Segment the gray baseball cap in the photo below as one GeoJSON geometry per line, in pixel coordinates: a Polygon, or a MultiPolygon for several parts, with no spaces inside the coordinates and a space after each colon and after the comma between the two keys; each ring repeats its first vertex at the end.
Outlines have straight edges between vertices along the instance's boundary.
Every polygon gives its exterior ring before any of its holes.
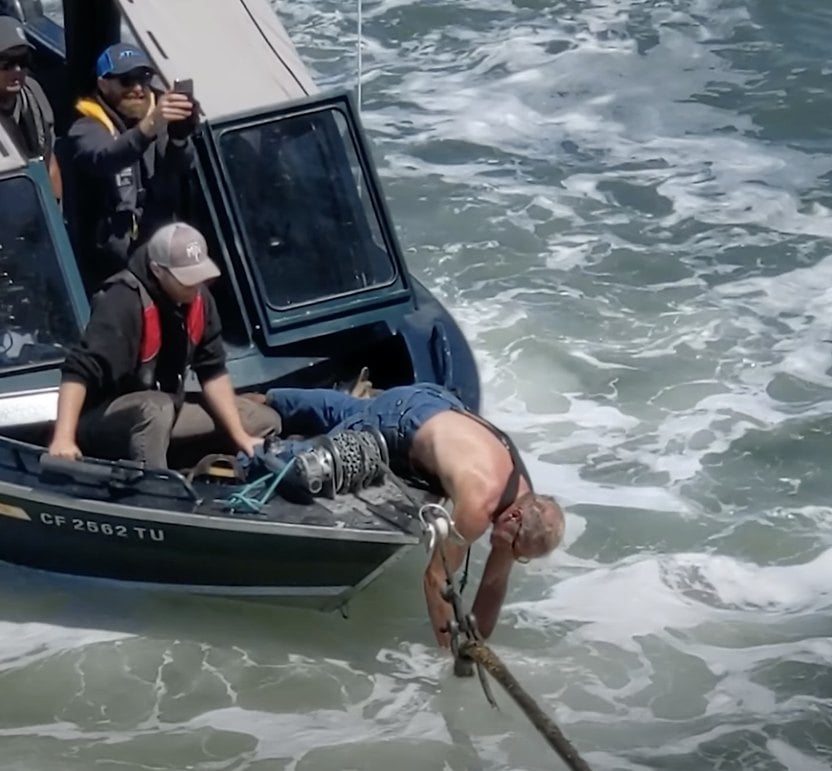
{"type": "Polygon", "coordinates": [[[155,232],[148,244],[148,256],[150,260],[169,270],[174,277],[185,286],[194,286],[218,277],[221,271],[209,256],[206,240],[200,232],[188,224],[178,222],[164,226],[155,232]]]}
{"type": "Polygon", "coordinates": [[[0,17],[0,55],[11,49],[23,46],[35,48],[27,39],[22,25],[15,17],[4,15],[0,17]]]}

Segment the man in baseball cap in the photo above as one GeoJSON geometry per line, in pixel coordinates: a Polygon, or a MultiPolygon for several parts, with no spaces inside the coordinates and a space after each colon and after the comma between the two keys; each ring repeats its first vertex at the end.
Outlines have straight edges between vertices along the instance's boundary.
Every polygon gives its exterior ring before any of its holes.
{"type": "Polygon", "coordinates": [[[94,93],[79,99],[75,106],[79,116],[71,126],[61,149],[67,187],[65,208],[72,242],[88,292],[92,292],[102,280],[124,268],[132,252],[162,224],[176,219],[186,207],[181,195],[195,161],[191,136],[198,123],[198,109],[189,95],[172,91],[162,92],[152,85],[156,69],[148,56],[140,47],[127,43],[118,43],[103,49],[96,62],[96,87],[94,93]]]}
{"type": "Polygon", "coordinates": [[[200,285],[213,280],[220,275],[219,269],[209,256],[206,241],[199,231],[184,223],[174,223],[162,227],[154,233],[147,246],[147,257],[149,261],[149,269],[169,296],[177,302],[185,304],[192,302],[198,293],[200,285]]]}
{"type": "Polygon", "coordinates": [[[182,222],[162,226],[131,256],[127,268],[111,277],[94,297],[90,319],[80,344],[70,349],[63,364],[56,423],[49,454],[73,460],[83,453],[98,457],[142,461],[153,468],[167,468],[170,440],[176,440],[179,449],[199,446],[201,458],[207,445],[214,452],[244,452],[251,457],[264,436],[280,428],[280,417],[267,406],[236,397],[226,366],[220,318],[214,301],[205,284],[221,274],[209,256],[205,238],[198,230],[182,222]],[[202,385],[201,399],[186,398],[184,385],[189,368],[193,370],[202,385]]]}
{"type": "Polygon", "coordinates": [[[61,177],[54,153],[55,138],[53,110],[41,86],[26,72],[31,62],[31,52],[34,47],[27,39],[23,26],[16,18],[9,16],[0,16],[0,120],[23,155],[28,158],[43,158],[49,172],[56,197],[60,199],[62,195],[61,177]]]}

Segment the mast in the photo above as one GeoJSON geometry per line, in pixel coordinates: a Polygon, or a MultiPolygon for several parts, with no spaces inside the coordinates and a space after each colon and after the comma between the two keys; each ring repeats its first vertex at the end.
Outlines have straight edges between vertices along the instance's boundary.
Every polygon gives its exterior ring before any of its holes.
{"type": "Polygon", "coordinates": [[[63,0],[65,39],[68,70],[68,82],[74,94],[90,93],[95,87],[95,63],[100,52],[107,46],[120,41],[121,17],[117,3],[113,0],[63,0]]]}

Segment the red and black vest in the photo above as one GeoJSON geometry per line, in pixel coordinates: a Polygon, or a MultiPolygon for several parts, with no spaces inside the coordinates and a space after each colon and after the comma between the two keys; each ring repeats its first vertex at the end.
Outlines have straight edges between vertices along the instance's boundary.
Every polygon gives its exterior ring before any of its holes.
{"type": "MultiPolygon", "coordinates": [[[[156,373],[157,362],[162,345],[162,329],[158,307],[141,281],[130,270],[123,270],[110,277],[104,284],[122,283],[137,291],[140,297],[142,309],[142,328],[137,375],[140,386],[146,390],[154,390],[158,388],[156,373]]],[[[195,349],[202,340],[206,324],[205,317],[206,311],[204,298],[201,289],[195,300],[189,305],[186,318],[187,348],[184,367],[179,379],[179,389],[184,389],[184,371],[192,362],[195,349]]]]}

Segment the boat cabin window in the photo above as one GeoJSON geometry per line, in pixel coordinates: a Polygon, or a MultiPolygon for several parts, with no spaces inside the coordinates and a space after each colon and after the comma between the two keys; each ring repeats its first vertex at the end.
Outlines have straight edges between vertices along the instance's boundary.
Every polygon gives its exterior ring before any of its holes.
{"type": "Polygon", "coordinates": [[[0,372],[29,365],[61,361],[64,356],[64,347],[79,338],[80,331],[57,256],[33,181],[23,176],[0,179],[0,372]]]}
{"type": "Polygon", "coordinates": [[[279,310],[373,289],[393,283],[397,275],[395,263],[390,255],[369,194],[369,186],[344,115],[337,107],[224,131],[219,144],[248,245],[267,304],[279,310]]]}

